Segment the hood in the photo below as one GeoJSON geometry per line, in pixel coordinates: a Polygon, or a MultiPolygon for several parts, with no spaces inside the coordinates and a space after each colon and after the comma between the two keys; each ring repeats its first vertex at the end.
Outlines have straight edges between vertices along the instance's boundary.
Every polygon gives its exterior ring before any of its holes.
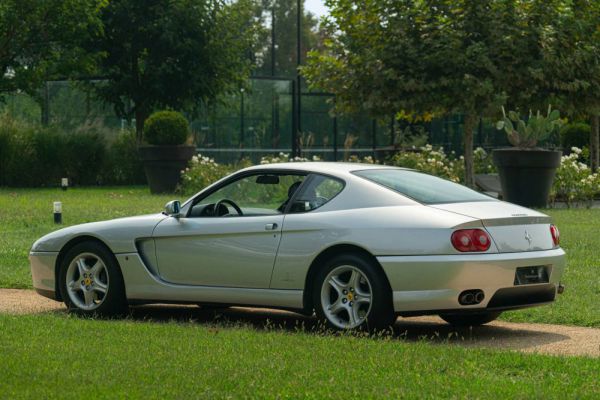
{"type": "Polygon", "coordinates": [[[32,247],[32,251],[46,251],[53,252],[58,251],[69,241],[78,236],[89,236],[97,238],[106,243],[114,253],[136,252],[135,239],[143,237],[151,237],[153,230],[160,221],[168,217],[161,213],[140,216],[121,218],[111,220],[81,224],[68,227],[52,232],[44,236],[35,242],[32,247]]]}

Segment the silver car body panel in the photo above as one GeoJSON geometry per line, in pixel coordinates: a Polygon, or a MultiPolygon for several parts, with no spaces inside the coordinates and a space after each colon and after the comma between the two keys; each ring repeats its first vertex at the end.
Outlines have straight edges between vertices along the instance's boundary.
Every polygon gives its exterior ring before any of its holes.
{"type": "Polygon", "coordinates": [[[434,256],[393,256],[377,257],[389,280],[393,293],[394,308],[397,311],[437,310],[462,308],[469,309],[485,308],[492,297],[500,289],[514,287],[515,271],[517,267],[538,266],[546,266],[550,272],[549,283],[558,284],[565,267],[564,251],[560,249],[520,253],[482,254],[434,256]],[[479,305],[461,306],[458,302],[458,296],[463,290],[481,289],[486,297],[479,305]]]}
{"type": "MultiPolygon", "coordinates": [[[[302,308],[307,274],[316,257],[331,246],[350,245],[367,251],[376,258],[390,282],[396,311],[472,309],[485,307],[497,290],[514,286],[515,269],[520,266],[546,266],[550,272],[550,284],[557,285],[565,266],[564,251],[553,246],[549,230],[550,217],[536,211],[492,199],[483,202],[424,205],[373,182],[353,175],[352,171],[373,168],[394,168],[371,165],[334,163],[289,163],[251,167],[239,172],[234,176],[267,171],[305,171],[333,176],[345,181],[345,188],[328,203],[310,212],[294,214],[221,218],[176,218],[158,214],[79,225],[52,232],[35,243],[30,254],[34,287],[47,294],[55,290],[55,267],[59,251],[71,240],[81,236],[91,236],[104,242],[116,256],[124,276],[127,298],[133,301],[207,302],[294,308],[302,308]],[[455,229],[478,228],[487,230],[492,239],[490,249],[483,253],[460,254],[451,244],[449,238],[455,229]],[[486,299],[477,306],[459,306],[457,293],[469,289],[482,289],[486,299]],[[266,230],[265,225],[277,223],[277,229],[266,230]]],[[[232,177],[226,177],[193,197],[207,194],[232,177]]],[[[184,216],[191,205],[191,198],[181,207],[184,216]]]]}

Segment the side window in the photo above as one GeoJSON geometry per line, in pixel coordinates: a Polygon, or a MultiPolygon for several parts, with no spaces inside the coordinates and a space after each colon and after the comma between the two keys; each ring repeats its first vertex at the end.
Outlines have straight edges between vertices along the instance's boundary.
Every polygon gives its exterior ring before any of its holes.
{"type": "Polygon", "coordinates": [[[193,205],[189,217],[226,217],[282,214],[289,200],[304,180],[306,176],[295,174],[256,174],[242,178],[230,183],[197,202],[193,205]]]}
{"type": "Polygon", "coordinates": [[[322,175],[318,175],[314,174],[310,179],[295,199],[293,204],[290,209],[291,213],[307,212],[320,207],[328,202],[343,190],[344,186],[342,181],[322,175]]]}

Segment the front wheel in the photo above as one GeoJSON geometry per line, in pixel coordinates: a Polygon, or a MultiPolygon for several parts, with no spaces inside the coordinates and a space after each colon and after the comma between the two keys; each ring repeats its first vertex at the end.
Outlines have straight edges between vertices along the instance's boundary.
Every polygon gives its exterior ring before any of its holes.
{"type": "Polygon", "coordinates": [[[485,324],[493,321],[498,318],[501,312],[481,312],[483,313],[461,314],[440,314],[439,316],[448,323],[452,325],[461,326],[477,326],[485,324]]]}
{"type": "Polygon", "coordinates": [[[74,246],[65,256],[61,265],[59,279],[61,293],[65,303],[70,312],[88,316],[95,315],[109,317],[123,315],[127,310],[127,305],[123,280],[121,272],[113,255],[108,249],[96,242],[84,242],[74,246]]]}
{"type": "Polygon", "coordinates": [[[316,277],[313,294],[313,302],[317,317],[326,323],[328,327],[340,330],[366,329],[385,329],[394,323],[394,316],[390,289],[385,278],[371,261],[356,255],[340,255],[330,260],[324,268],[320,270],[316,277]]]}

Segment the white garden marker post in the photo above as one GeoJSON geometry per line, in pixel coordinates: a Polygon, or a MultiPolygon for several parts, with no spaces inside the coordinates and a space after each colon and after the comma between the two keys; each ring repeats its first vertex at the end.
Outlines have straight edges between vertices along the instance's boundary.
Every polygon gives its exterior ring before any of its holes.
{"type": "Polygon", "coordinates": [[[62,224],[62,203],[58,201],[57,201],[53,203],[54,213],[54,223],[57,224],[62,224]]]}

